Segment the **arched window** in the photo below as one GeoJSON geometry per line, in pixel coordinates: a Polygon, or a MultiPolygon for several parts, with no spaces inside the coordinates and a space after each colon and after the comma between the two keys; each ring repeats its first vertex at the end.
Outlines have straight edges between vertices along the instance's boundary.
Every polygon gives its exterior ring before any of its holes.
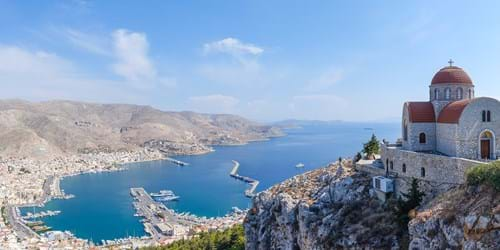
{"type": "Polygon", "coordinates": [[[484,109],[482,112],[482,122],[486,122],[486,112],[484,109]]]}
{"type": "Polygon", "coordinates": [[[402,172],[405,173],[406,173],[406,164],[403,164],[402,167],[402,172]]]}
{"type": "Polygon", "coordinates": [[[469,99],[472,99],[472,90],[470,89],[469,88],[468,93],[469,99]]]}
{"type": "Polygon", "coordinates": [[[459,100],[463,99],[463,89],[459,87],[457,90],[457,99],[459,100]]]}
{"type": "Polygon", "coordinates": [[[445,91],[445,99],[448,100],[451,98],[451,89],[450,88],[446,88],[445,91]]]}
{"type": "Polygon", "coordinates": [[[425,169],[423,166],[421,169],[421,177],[425,177],[426,174],[425,169]]]}
{"type": "Polygon", "coordinates": [[[426,134],[424,133],[420,133],[419,136],[419,143],[421,144],[425,144],[426,142],[426,134]]]}
{"type": "Polygon", "coordinates": [[[390,169],[393,170],[393,161],[391,161],[390,164],[390,169]]]}
{"type": "Polygon", "coordinates": [[[491,122],[491,112],[489,110],[487,111],[486,120],[487,122],[491,122]]]}
{"type": "Polygon", "coordinates": [[[437,100],[439,97],[439,90],[438,89],[434,89],[434,100],[437,100]]]}

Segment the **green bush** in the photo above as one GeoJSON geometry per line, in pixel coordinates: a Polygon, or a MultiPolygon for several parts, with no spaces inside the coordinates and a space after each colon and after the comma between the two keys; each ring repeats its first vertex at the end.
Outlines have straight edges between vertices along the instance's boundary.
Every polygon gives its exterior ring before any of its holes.
{"type": "Polygon", "coordinates": [[[486,164],[482,164],[474,167],[467,170],[466,175],[466,180],[469,185],[478,185],[483,184],[491,186],[496,189],[494,190],[500,191],[500,161],[496,161],[486,164]]]}
{"type": "Polygon", "coordinates": [[[217,231],[202,233],[191,239],[187,240],[182,240],[176,241],[171,244],[165,246],[157,247],[152,247],[144,248],[144,250],[196,250],[200,249],[213,250],[245,250],[245,245],[244,230],[242,225],[237,225],[231,228],[221,231],[217,231]]]}
{"type": "Polygon", "coordinates": [[[370,140],[366,143],[363,146],[363,151],[366,155],[366,156],[369,160],[370,158],[374,156],[372,155],[379,154],[380,148],[380,143],[374,133],[372,136],[370,140]]]}

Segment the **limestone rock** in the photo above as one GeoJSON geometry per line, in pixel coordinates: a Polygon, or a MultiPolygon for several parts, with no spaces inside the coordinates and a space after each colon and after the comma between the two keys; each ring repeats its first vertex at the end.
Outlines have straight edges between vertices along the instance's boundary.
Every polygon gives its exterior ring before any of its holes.
{"type": "Polygon", "coordinates": [[[416,217],[409,223],[410,249],[497,249],[500,244],[500,228],[496,226],[499,217],[496,213],[496,207],[500,202],[500,194],[492,188],[485,187],[473,188],[459,187],[449,191],[439,198],[433,200],[419,210],[416,217]]]}
{"type": "Polygon", "coordinates": [[[371,178],[365,174],[357,172],[350,166],[350,162],[346,162],[340,171],[335,164],[294,177],[258,194],[253,200],[253,206],[247,216],[244,224],[247,243],[247,249],[340,249],[344,248],[363,249],[399,249],[400,244],[395,236],[399,227],[393,219],[391,212],[384,210],[383,204],[374,197],[370,196],[368,187],[371,183],[371,178]]]}

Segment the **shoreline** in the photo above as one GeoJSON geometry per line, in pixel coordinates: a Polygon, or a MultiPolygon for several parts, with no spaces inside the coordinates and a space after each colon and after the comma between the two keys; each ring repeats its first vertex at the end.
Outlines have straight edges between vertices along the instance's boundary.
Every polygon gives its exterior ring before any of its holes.
{"type": "MultiPolygon", "coordinates": [[[[187,154],[175,154],[169,155],[156,150],[162,157],[153,157],[148,159],[134,160],[120,162],[114,161],[110,163],[106,163],[104,167],[96,165],[94,168],[67,173],[59,175],[55,174],[43,180],[43,195],[37,202],[20,204],[10,205],[16,212],[21,208],[32,207],[43,207],[49,202],[54,199],[63,199],[68,196],[60,187],[60,182],[65,178],[80,175],[122,171],[127,170],[129,164],[157,161],[164,161],[171,156],[179,156],[202,155],[214,152],[216,150],[212,148],[203,152],[187,154]],[[48,184],[48,191],[46,188],[48,180],[52,182],[48,184]]],[[[188,213],[180,213],[170,210],[177,216],[186,216],[188,215],[197,220],[206,220],[205,224],[196,225],[201,228],[196,231],[201,232],[212,229],[221,223],[220,221],[227,221],[231,216],[236,215],[234,211],[226,213],[222,216],[207,218],[203,216],[192,215],[188,213]]],[[[148,235],[140,237],[132,237],[109,240],[105,240],[102,245],[97,245],[100,247],[112,246],[117,244],[122,245],[138,241],[142,242],[152,240],[148,235]]],[[[242,144],[212,145],[215,146],[240,146],[249,144],[255,142],[268,141],[274,138],[282,137],[287,135],[282,135],[269,138],[250,140],[242,144]]],[[[87,242],[87,244],[94,245],[94,243],[88,239],[79,238],[66,231],[64,231],[76,240],[87,242]]],[[[138,154],[146,152],[152,153],[149,148],[143,148],[142,150],[130,152],[125,152],[125,154],[138,154]]],[[[26,221],[15,217],[14,220],[26,226],[26,221]]],[[[244,215],[238,221],[230,224],[233,225],[242,222],[244,215]]],[[[40,238],[44,236],[31,230],[40,238]]],[[[154,241],[147,244],[149,245],[159,244],[154,241]]],[[[74,155],[65,157],[78,157],[74,155]]],[[[240,211],[247,211],[245,210],[237,209],[240,211]]],[[[18,216],[21,217],[21,212],[18,216]]],[[[179,238],[173,240],[178,240],[179,238]]]]}

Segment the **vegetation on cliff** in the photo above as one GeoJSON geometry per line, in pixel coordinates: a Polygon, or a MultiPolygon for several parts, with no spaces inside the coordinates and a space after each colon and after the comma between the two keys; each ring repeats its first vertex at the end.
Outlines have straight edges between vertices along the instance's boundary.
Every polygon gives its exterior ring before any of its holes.
{"type": "Polygon", "coordinates": [[[466,173],[467,183],[470,185],[477,185],[482,184],[487,185],[493,187],[496,191],[500,191],[500,162],[496,161],[486,164],[482,164],[475,167],[469,169],[466,173]]]}
{"type": "Polygon", "coordinates": [[[376,137],[375,134],[372,134],[372,136],[370,140],[366,143],[365,143],[363,147],[363,151],[366,155],[366,157],[370,159],[374,157],[374,155],[379,153],[380,149],[380,143],[376,137]]]}
{"type": "Polygon", "coordinates": [[[202,233],[195,237],[191,239],[187,240],[180,240],[166,246],[156,247],[152,247],[144,248],[144,250],[197,250],[201,249],[210,250],[241,250],[245,249],[245,241],[243,227],[242,225],[237,225],[233,227],[222,231],[217,231],[202,233]]]}
{"type": "Polygon", "coordinates": [[[419,182],[416,178],[412,178],[411,186],[407,193],[402,193],[398,199],[396,204],[394,205],[395,209],[395,214],[397,219],[403,228],[407,229],[407,225],[410,220],[409,215],[410,211],[414,209],[420,205],[425,194],[424,192],[420,191],[419,186],[419,182]]]}

